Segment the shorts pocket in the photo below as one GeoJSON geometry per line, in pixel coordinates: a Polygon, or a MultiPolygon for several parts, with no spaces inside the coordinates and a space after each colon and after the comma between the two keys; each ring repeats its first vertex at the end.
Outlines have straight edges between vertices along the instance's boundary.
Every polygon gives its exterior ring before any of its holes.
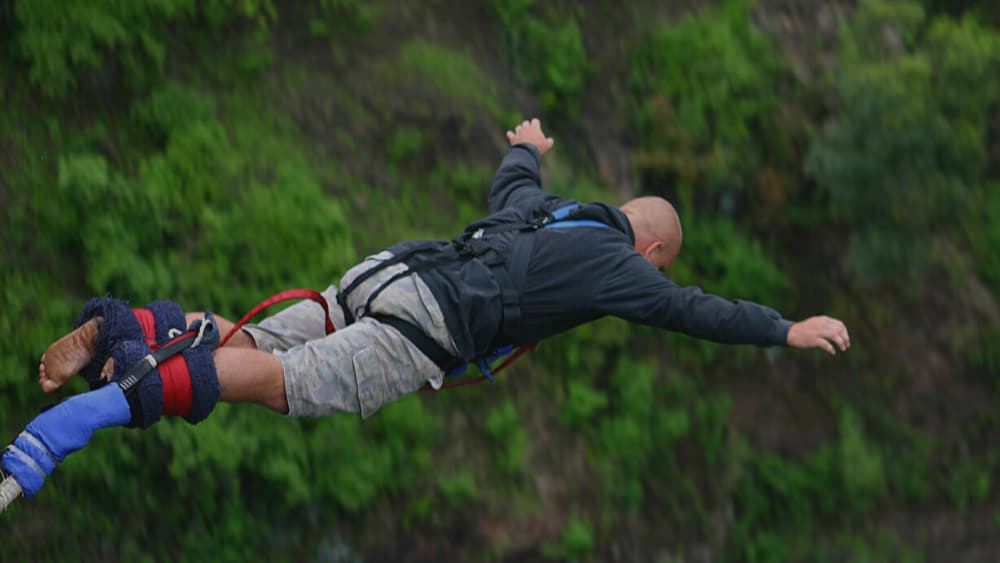
{"type": "Polygon", "coordinates": [[[389,400],[389,393],[386,383],[386,373],[378,353],[374,346],[369,346],[354,354],[352,361],[357,383],[358,397],[362,418],[367,418],[373,414],[384,404],[389,400]]]}
{"type": "Polygon", "coordinates": [[[427,312],[435,326],[441,327],[445,327],[445,321],[442,310],[430,289],[422,279],[417,274],[413,274],[413,280],[417,290],[419,297],[424,308],[427,312]]]}

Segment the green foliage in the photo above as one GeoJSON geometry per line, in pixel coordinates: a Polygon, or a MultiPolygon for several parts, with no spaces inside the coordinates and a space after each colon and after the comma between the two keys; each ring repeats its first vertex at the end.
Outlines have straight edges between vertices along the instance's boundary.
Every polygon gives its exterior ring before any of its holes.
{"type": "Polygon", "coordinates": [[[446,503],[453,508],[460,508],[475,500],[479,497],[479,492],[474,478],[472,474],[468,472],[462,472],[457,474],[441,477],[438,482],[440,492],[446,503]]]}
{"type": "Polygon", "coordinates": [[[988,498],[991,488],[991,475],[993,468],[990,464],[984,464],[975,459],[969,458],[964,458],[953,464],[947,477],[946,488],[960,511],[965,512],[971,502],[982,502],[988,498]]]}
{"type": "Polygon", "coordinates": [[[512,401],[508,400],[489,411],[485,419],[485,428],[488,435],[498,444],[502,446],[502,451],[496,457],[502,471],[511,474],[517,474],[523,470],[530,439],[527,430],[522,426],[517,408],[512,401]]]}
{"type": "Polygon", "coordinates": [[[770,39],[752,26],[749,19],[750,2],[739,0],[723,2],[721,9],[704,11],[673,24],[663,25],[643,42],[632,63],[630,84],[639,102],[634,116],[640,138],[640,150],[635,160],[642,171],[657,182],[664,179],[679,186],[682,204],[691,204],[700,192],[712,195],[740,192],[748,182],[748,177],[765,159],[757,134],[762,133],[778,103],[774,91],[781,73],[770,39]]]}
{"type": "Polygon", "coordinates": [[[387,157],[390,163],[395,163],[411,159],[417,155],[424,142],[423,135],[419,129],[411,127],[404,127],[397,130],[391,139],[387,148],[387,157]]]}
{"type": "Polygon", "coordinates": [[[549,115],[560,115],[575,119],[578,113],[578,100],[584,89],[591,67],[579,27],[574,16],[549,10],[546,16],[539,16],[532,0],[520,0],[513,2],[491,0],[490,3],[503,25],[508,54],[516,76],[520,82],[537,93],[544,112],[549,115]]]}
{"type": "Polygon", "coordinates": [[[558,543],[544,543],[542,550],[547,557],[566,561],[578,561],[586,559],[595,547],[595,541],[591,527],[587,519],[575,516],[566,523],[558,543]]]}
{"type": "MultiPolygon", "coordinates": [[[[840,411],[839,441],[834,447],[823,446],[805,459],[797,461],[766,453],[757,453],[748,458],[749,463],[736,485],[737,515],[732,529],[734,544],[743,551],[733,557],[753,561],[815,560],[825,554],[836,553],[840,547],[804,541],[822,527],[840,519],[848,521],[870,509],[874,502],[884,497],[888,484],[881,452],[864,436],[859,415],[848,407],[840,411]]],[[[854,546],[853,550],[865,550],[865,544],[854,546]]]]}
{"type": "MultiPolygon", "coordinates": [[[[659,385],[655,366],[620,357],[611,382],[614,393],[610,393],[610,410],[597,423],[597,430],[590,439],[596,457],[603,461],[607,489],[615,501],[632,510],[639,509],[644,497],[643,477],[654,467],[668,468],[673,464],[671,447],[688,434],[695,416],[690,405],[694,389],[678,377],[671,378],[666,385],[659,385]]],[[[715,430],[699,425],[700,430],[710,435],[715,430]]],[[[693,409],[705,409],[699,401],[693,409]]]]}
{"type": "Polygon", "coordinates": [[[731,220],[693,215],[684,218],[685,238],[682,252],[685,258],[676,262],[671,272],[674,279],[682,284],[704,283],[707,291],[721,295],[737,297],[772,305],[780,309],[790,309],[794,303],[792,286],[787,276],[769,255],[762,243],[742,233],[731,220]]]}
{"type": "Polygon", "coordinates": [[[484,109],[499,122],[506,121],[507,114],[498,101],[496,85],[475,63],[468,54],[453,51],[443,46],[421,40],[413,40],[402,45],[396,58],[379,66],[378,73],[386,88],[385,93],[404,92],[419,99],[410,99],[406,111],[420,115],[430,113],[432,106],[467,111],[470,105],[484,109]]]}
{"type": "Polygon", "coordinates": [[[378,7],[369,2],[354,0],[320,0],[317,12],[309,22],[309,32],[315,37],[327,37],[353,31],[370,32],[377,24],[380,14],[378,7]]]}
{"type": "Polygon", "coordinates": [[[240,17],[255,21],[260,28],[266,29],[270,22],[278,18],[278,13],[273,0],[203,0],[200,4],[199,8],[208,24],[212,27],[217,28],[234,18],[240,17]]]}
{"type": "Polygon", "coordinates": [[[132,111],[135,121],[144,126],[150,135],[159,142],[165,142],[173,136],[181,133],[187,128],[199,122],[207,122],[212,120],[214,113],[212,100],[177,83],[168,83],[152,92],[150,96],[134,105],[132,111]]]}
{"type": "MultiPolygon", "coordinates": [[[[351,244],[345,238],[346,217],[338,203],[324,195],[301,158],[288,153],[288,147],[258,145],[253,149],[264,153],[264,159],[252,160],[238,130],[230,136],[209,114],[212,102],[170,85],[137,106],[136,113],[152,134],[166,138],[165,151],[140,161],[138,179],[111,175],[103,158],[92,154],[71,155],[59,161],[59,195],[76,213],[56,213],[53,222],[68,244],[78,244],[89,268],[81,272],[94,292],[111,291],[118,295],[153,296],[167,292],[182,300],[213,303],[221,312],[236,311],[259,299],[260,291],[307,283],[347,264],[351,244]],[[177,270],[186,271],[186,277],[169,274],[177,270]],[[216,280],[209,288],[200,280],[216,280]],[[86,212],[102,208],[105,213],[86,212]],[[274,263],[284,264],[278,271],[274,263]]],[[[248,119],[242,127],[252,128],[260,125],[248,119]]]]}
{"type": "Polygon", "coordinates": [[[849,409],[843,409],[840,418],[840,442],[838,452],[841,471],[841,477],[846,495],[844,501],[855,510],[865,510],[874,499],[882,495],[887,487],[881,455],[865,439],[857,414],[849,409]]]}
{"type": "Polygon", "coordinates": [[[311,465],[314,469],[310,477],[310,489],[331,497],[346,510],[356,512],[365,509],[377,494],[384,492],[402,492],[421,472],[431,469],[430,447],[437,443],[441,422],[439,417],[428,412],[416,397],[411,397],[383,408],[377,417],[364,424],[355,416],[339,416],[322,419],[309,437],[305,448],[311,458],[311,465]]]}
{"type": "Polygon", "coordinates": [[[571,428],[582,429],[608,405],[608,398],[606,393],[594,389],[585,383],[573,380],[567,383],[567,397],[560,409],[558,415],[560,421],[571,428]]]}
{"type": "Polygon", "coordinates": [[[926,267],[929,247],[927,234],[964,218],[973,199],[985,161],[985,118],[1000,90],[1000,35],[967,19],[959,23],[935,19],[919,46],[909,47],[919,30],[921,11],[912,4],[873,1],[864,3],[856,18],[857,23],[844,34],[844,63],[834,79],[843,110],[811,149],[806,168],[831,198],[834,213],[853,227],[844,266],[870,284],[877,285],[892,281],[906,287],[926,267]],[[901,45],[889,41],[898,35],[901,45]]]}
{"type": "Polygon", "coordinates": [[[18,53],[30,66],[29,78],[49,96],[60,97],[76,84],[78,74],[83,68],[95,69],[101,67],[109,51],[116,51],[127,71],[134,73],[144,73],[149,65],[156,70],[162,69],[168,51],[162,37],[167,22],[191,14],[195,5],[191,0],[139,0],[127,2],[107,1],[18,0],[15,7],[15,14],[21,30],[15,43],[18,53]]]}
{"type": "Polygon", "coordinates": [[[1000,288],[1000,256],[995,252],[995,248],[1000,248],[1000,224],[994,219],[1000,211],[1000,184],[993,183],[989,185],[979,193],[973,205],[973,215],[972,220],[966,223],[967,235],[974,259],[975,269],[992,288],[1000,288]]]}
{"type": "MultiPolygon", "coordinates": [[[[965,401],[1000,382],[991,304],[1000,282],[995,116],[1000,95],[996,32],[955,4],[862,1],[845,21],[837,57],[827,81],[799,85],[785,69],[813,63],[795,44],[766,37],[752,24],[748,1],[724,1],[684,18],[671,7],[494,2],[455,14],[500,25],[508,43],[496,54],[442,20],[437,2],[400,6],[333,0],[301,4],[260,0],[47,2],[0,6],[0,29],[8,40],[0,58],[0,287],[0,426],[12,438],[42,405],[85,388],[76,379],[57,397],[44,397],[34,384],[39,354],[71,325],[73,314],[90,294],[110,292],[138,303],[167,297],[233,317],[273,291],[293,286],[326,287],[366,252],[405,237],[445,237],[480,215],[504,131],[516,118],[511,99],[561,117],[554,130],[560,147],[544,164],[547,190],[578,199],[614,200],[595,175],[633,157],[641,172],[639,191],[679,195],[688,244],[670,277],[724,296],[746,298],[789,312],[846,314],[857,346],[845,359],[719,347],[605,318],[549,340],[501,383],[405,398],[363,422],[353,415],[289,420],[249,405],[223,405],[197,428],[169,419],[148,432],[107,430],[62,464],[41,494],[3,514],[5,560],[26,560],[357,561],[416,555],[469,561],[515,559],[523,546],[508,535],[545,519],[567,524],[540,548],[544,557],[567,560],[612,560],[626,532],[632,558],[703,558],[748,561],[912,561],[924,547],[887,525],[909,510],[947,520],[982,511],[995,492],[997,415],[989,400],[965,401]],[[950,277],[990,291],[930,296],[917,309],[893,292],[843,292],[842,279],[904,276],[932,291],[938,272],[922,265],[970,264],[950,277]],[[607,62],[609,51],[635,53],[625,68],[602,68],[632,95],[594,120],[588,87],[594,53],[607,62]],[[593,139],[609,114],[630,124],[622,138],[593,139]],[[505,60],[524,91],[503,92],[505,60]],[[953,393],[925,395],[943,372],[953,393]],[[815,134],[804,182],[802,142],[815,134]],[[474,540],[449,539],[474,520],[474,540]],[[872,333],[887,318],[907,330],[872,333]],[[572,118],[586,135],[558,131],[572,118]],[[59,521],[60,542],[52,542],[48,520],[59,521]],[[597,22],[608,9],[627,17],[597,22]],[[830,255],[844,252],[844,264],[826,264],[830,255]],[[830,280],[817,282],[819,260],[830,280]],[[778,43],[793,60],[778,60],[778,43]]],[[[773,9],[755,2],[752,20],[768,24],[773,9]]]]}

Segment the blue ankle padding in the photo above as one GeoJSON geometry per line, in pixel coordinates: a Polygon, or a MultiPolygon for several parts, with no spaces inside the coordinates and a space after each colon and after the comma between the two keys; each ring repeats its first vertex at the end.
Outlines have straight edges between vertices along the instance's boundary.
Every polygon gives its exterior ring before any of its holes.
{"type": "Polygon", "coordinates": [[[108,385],[97,390],[74,396],[42,413],[29,423],[24,432],[35,439],[22,435],[4,453],[0,462],[5,470],[10,473],[22,488],[26,497],[31,498],[38,492],[58,462],[62,462],[69,454],[82,448],[88,443],[95,431],[104,428],[126,425],[132,416],[124,394],[118,385],[108,385]]]}
{"type": "MultiPolygon", "coordinates": [[[[144,335],[141,326],[135,317],[128,302],[106,296],[89,300],[81,312],[76,323],[77,328],[94,317],[103,317],[100,327],[94,357],[80,373],[90,383],[92,390],[107,383],[100,378],[100,371],[111,354],[111,350],[117,342],[128,340],[144,340],[144,335]]],[[[172,339],[170,333],[171,329],[183,331],[185,327],[185,315],[179,304],[171,301],[155,301],[145,305],[155,316],[155,340],[160,346],[172,339]]]]}
{"type": "Polygon", "coordinates": [[[169,333],[171,329],[184,330],[186,320],[183,310],[179,304],[171,301],[155,301],[146,305],[145,308],[150,310],[153,314],[155,318],[156,330],[156,342],[161,346],[172,339],[169,333]]]}
{"type": "MultiPolygon", "coordinates": [[[[160,419],[163,406],[163,399],[162,382],[158,370],[154,369],[133,388],[127,398],[131,407],[132,417],[128,427],[134,427],[147,428],[160,419]]],[[[110,352],[115,364],[115,379],[121,379],[130,367],[143,360],[150,352],[150,348],[142,340],[129,340],[116,343],[110,352]]]]}
{"type": "Polygon", "coordinates": [[[183,351],[183,355],[188,367],[191,380],[192,392],[192,404],[190,413],[184,417],[186,421],[192,424],[196,424],[206,418],[214,408],[219,399],[221,391],[218,380],[212,348],[208,346],[200,346],[183,351]]]}
{"type": "MultiPolygon", "coordinates": [[[[192,401],[190,413],[184,417],[189,423],[196,424],[208,416],[219,399],[221,390],[218,381],[213,354],[213,350],[218,342],[218,330],[214,336],[206,335],[206,340],[201,345],[182,351],[183,359],[187,364],[192,390],[192,401]]],[[[128,399],[133,415],[129,427],[147,428],[159,420],[163,409],[163,385],[158,368],[153,370],[130,392],[128,399]]],[[[150,348],[142,341],[121,341],[112,348],[111,355],[114,359],[116,379],[122,377],[131,366],[143,360],[150,352],[150,348]]],[[[190,330],[196,330],[201,321],[196,321],[190,330]]]]}
{"type": "Polygon", "coordinates": [[[100,328],[93,359],[79,372],[88,382],[92,389],[96,388],[107,383],[100,378],[101,369],[109,356],[115,343],[124,340],[142,339],[142,329],[131,310],[127,302],[107,296],[91,299],[86,303],[77,320],[76,325],[78,327],[95,317],[103,317],[100,328]]]}

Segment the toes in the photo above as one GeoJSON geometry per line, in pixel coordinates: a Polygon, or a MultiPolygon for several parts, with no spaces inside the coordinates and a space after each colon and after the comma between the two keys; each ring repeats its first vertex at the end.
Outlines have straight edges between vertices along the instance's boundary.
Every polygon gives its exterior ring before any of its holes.
{"type": "Polygon", "coordinates": [[[46,393],[52,393],[60,387],[59,383],[53,380],[47,378],[40,381],[41,389],[46,393]]]}

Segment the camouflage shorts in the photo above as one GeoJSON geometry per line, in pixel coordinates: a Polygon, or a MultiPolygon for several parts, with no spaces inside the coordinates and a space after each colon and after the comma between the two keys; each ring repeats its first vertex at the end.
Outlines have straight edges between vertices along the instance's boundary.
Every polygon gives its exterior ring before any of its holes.
{"type": "MultiPolygon", "coordinates": [[[[323,294],[331,305],[331,315],[337,329],[333,334],[325,335],[325,320],[321,305],[308,301],[301,302],[255,325],[248,325],[244,328],[254,339],[258,349],[277,354],[282,362],[290,416],[320,416],[338,412],[360,412],[365,419],[383,405],[419,388],[427,382],[439,389],[445,374],[414,345],[394,328],[366,316],[349,326],[345,326],[343,314],[336,302],[337,286],[330,286],[323,294]]],[[[456,353],[456,347],[447,331],[442,311],[426,284],[414,273],[390,283],[372,303],[372,311],[399,317],[420,327],[446,350],[456,353]]],[[[363,306],[371,292],[395,274],[406,269],[406,265],[399,264],[388,267],[372,276],[349,295],[348,306],[357,311],[363,306]]],[[[347,272],[340,285],[345,286],[357,276],[392,256],[387,251],[368,258],[347,272]]]]}

